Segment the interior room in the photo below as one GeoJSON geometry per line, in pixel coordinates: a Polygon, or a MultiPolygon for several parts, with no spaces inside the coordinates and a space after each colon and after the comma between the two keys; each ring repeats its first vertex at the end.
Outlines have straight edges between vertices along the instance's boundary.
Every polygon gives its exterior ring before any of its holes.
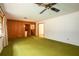
{"type": "Polygon", "coordinates": [[[0,3],[0,56],[79,56],[79,6],[78,8],[79,4],[79,3],[0,3]]]}

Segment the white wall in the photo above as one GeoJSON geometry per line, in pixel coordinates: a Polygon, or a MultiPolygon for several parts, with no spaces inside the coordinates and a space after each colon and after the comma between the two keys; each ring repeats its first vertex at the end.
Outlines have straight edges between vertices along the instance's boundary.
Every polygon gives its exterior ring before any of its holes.
{"type": "Polygon", "coordinates": [[[40,23],[44,23],[45,27],[45,37],[55,40],[63,42],[72,44],[77,45],[79,46],[79,12],[74,12],[76,13],[72,13],[67,15],[63,15],[56,18],[52,18],[50,19],[41,21],[40,23]]]}

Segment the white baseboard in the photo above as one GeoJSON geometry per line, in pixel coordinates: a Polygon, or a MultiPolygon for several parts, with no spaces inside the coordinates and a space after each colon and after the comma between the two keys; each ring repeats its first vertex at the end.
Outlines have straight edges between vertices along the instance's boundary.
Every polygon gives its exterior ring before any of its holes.
{"type": "Polygon", "coordinates": [[[79,43],[73,42],[68,42],[56,39],[56,40],[54,38],[50,38],[45,36],[45,38],[47,38],[51,40],[53,40],[60,42],[69,44],[77,46],[79,46],[79,43]]]}

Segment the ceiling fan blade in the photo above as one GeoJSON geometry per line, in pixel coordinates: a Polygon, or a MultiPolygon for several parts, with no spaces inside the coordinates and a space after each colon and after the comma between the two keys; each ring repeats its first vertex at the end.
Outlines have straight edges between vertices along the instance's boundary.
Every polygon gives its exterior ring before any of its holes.
{"type": "Polygon", "coordinates": [[[61,10],[58,9],[53,7],[53,8],[50,9],[54,11],[56,12],[59,12],[61,10]]]}
{"type": "Polygon", "coordinates": [[[56,5],[58,3],[49,3],[52,5],[56,5]]]}
{"type": "Polygon", "coordinates": [[[40,6],[40,5],[44,3],[34,3],[40,6]]]}
{"type": "Polygon", "coordinates": [[[44,10],[39,13],[41,14],[48,9],[44,9],[44,10]]]}

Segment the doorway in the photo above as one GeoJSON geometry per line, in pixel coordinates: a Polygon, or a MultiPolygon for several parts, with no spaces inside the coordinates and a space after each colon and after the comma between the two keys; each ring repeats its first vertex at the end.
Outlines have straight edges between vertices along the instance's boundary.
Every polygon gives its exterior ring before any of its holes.
{"type": "Polygon", "coordinates": [[[36,34],[35,29],[35,24],[25,24],[25,37],[31,36],[35,36],[35,32],[36,34]]]}
{"type": "Polygon", "coordinates": [[[30,24],[25,24],[25,37],[31,36],[30,35],[30,24]]]}
{"type": "Polygon", "coordinates": [[[39,23],[39,37],[44,37],[44,24],[43,23],[39,23]]]}

